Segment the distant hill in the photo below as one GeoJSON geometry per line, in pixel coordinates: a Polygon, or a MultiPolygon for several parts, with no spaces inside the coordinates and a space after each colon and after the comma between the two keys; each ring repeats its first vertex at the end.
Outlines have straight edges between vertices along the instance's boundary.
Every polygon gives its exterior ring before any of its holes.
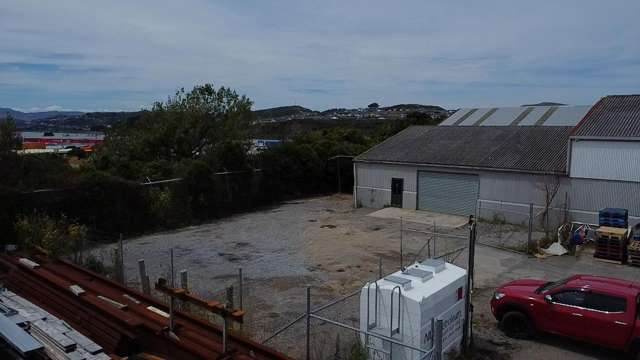
{"type": "Polygon", "coordinates": [[[530,104],[520,105],[523,107],[543,106],[566,106],[567,104],[552,102],[540,102],[535,104],[530,104]]]}
{"type": "Polygon", "coordinates": [[[291,117],[316,113],[315,111],[305,108],[301,106],[293,105],[295,106],[284,106],[264,109],[258,110],[253,111],[258,119],[263,119],[283,117],[291,116],[291,117]]]}
{"type": "Polygon", "coordinates": [[[6,114],[10,114],[14,119],[23,121],[28,122],[54,117],[66,116],[78,116],[83,114],[83,112],[71,111],[55,111],[33,112],[23,112],[15,110],[8,108],[0,108],[0,119],[6,118],[6,114]]]}
{"type": "Polygon", "coordinates": [[[381,108],[382,110],[391,111],[399,111],[403,110],[408,111],[430,111],[445,112],[446,110],[439,106],[430,105],[414,104],[399,104],[391,106],[381,108]]]}

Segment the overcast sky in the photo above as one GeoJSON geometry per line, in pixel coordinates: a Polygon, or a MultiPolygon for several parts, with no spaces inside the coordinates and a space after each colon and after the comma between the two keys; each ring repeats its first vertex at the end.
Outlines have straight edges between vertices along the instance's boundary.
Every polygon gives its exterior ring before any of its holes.
{"type": "Polygon", "coordinates": [[[208,82],[233,88],[253,99],[256,108],[295,104],[319,110],[334,107],[362,107],[375,100],[384,106],[399,103],[437,104],[445,107],[517,105],[540,101],[556,101],[573,104],[589,104],[607,94],[640,93],[640,0],[617,1],[445,1],[264,1],[211,1],[183,0],[175,1],[0,0],[0,105],[21,109],[137,110],[165,98],[179,88],[208,82]]]}

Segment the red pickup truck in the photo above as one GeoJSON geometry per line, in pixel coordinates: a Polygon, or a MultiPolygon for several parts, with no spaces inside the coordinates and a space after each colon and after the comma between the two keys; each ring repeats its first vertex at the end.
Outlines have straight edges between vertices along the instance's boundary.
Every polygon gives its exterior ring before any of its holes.
{"type": "Polygon", "coordinates": [[[640,360],[640,283],[632,282],[613,278],[585,275],[576,275],[559,281],[551,282],[540,280],[520,280],[509,282],[496,290],[491,301],[491,311],[508,337],[528,338],[533,336],[537,330],[556,334],[630,353],[634,360],[640,360]]]}

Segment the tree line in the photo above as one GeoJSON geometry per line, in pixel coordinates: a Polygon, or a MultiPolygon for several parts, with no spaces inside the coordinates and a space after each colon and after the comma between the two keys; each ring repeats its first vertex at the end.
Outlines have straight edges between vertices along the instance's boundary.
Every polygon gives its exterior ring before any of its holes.
{"type": "Polygon", "coordinates": [[[339,155],[355,156],[382,140],[412,124],[434,124],[438,121],[419,113],[378,125],[371,135],[347,126],[337,126],[299,134],[275,147],[259,151],[253,148],[250,130],[254,121],[250,99],[229,88],[205,84],[188,91],[181,89],[164,101],[155,103],[150,111],[143,112],[141,117],[123,120],[107,130],[104,142],[80,166],[72,167],[66,159],[52,154],[21,156],[15,152],[21,146],[11,117],[0,123],[0,225],[5,243],[18,243],[55,250],[61,249],[58,239],[78,241],[78,237],[87,236],[99,239],[102,233],[107,241],[119,233],[130,235],[193,224],[289,199],[337,191],[337,172],[341,172],[342,190],[350,192],[353,184],[352,166],[349,161],[336,162],[333,158],[339,155]],[[158,180],[175,179],[168,182],[158,180]]]}

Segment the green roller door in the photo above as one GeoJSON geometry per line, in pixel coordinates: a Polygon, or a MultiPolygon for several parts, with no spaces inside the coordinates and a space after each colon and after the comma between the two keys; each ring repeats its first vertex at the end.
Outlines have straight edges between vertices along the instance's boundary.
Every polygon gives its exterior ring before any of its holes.
{"type": "Polygon", "coordinates": [[[418,174],[418,209],[450,214],[468,216],[476,213],[475,212],[479,189],[479,183],[478,176],[474,175],[445,173],[420,171],[418,174]]]}

